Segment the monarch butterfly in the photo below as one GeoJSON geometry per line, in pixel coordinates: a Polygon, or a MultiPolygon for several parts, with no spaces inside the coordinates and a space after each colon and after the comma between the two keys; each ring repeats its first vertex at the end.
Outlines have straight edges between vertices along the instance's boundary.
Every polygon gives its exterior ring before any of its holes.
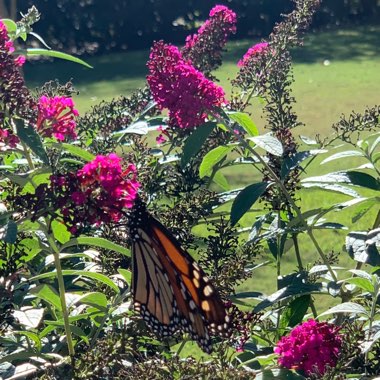
{"type": "Polygon", "coordinates": [[[230,321],[223,303],[215,288],[202,270],[190,255],[183,249],[173,235],[157,220],[149,214],[144,203],[138,197],[134,204],[129,222],[129,229],[132,242],[132,267],[133,277],[132,286],[134,301],[134,309],[140,313],[143,318],[156,334],[166,337],[177,331],[187,332],[207,354],[212,351],[210,333],[217,334],[225,337],[229,336],[230,321]]]}

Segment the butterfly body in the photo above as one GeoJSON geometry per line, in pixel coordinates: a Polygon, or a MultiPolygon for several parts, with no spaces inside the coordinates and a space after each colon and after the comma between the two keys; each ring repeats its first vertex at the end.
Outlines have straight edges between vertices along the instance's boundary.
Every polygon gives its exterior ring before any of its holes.
{"type": "Polygon", "coordinates": [[[134,307],[156,334],[163,336],[169,336],[178,331],[189,333],[192,339],[197,341],[201,348],[207,352],[211,352],[211,344],[210,333],[225,336],[229,336],[229,318],[223,303],[215,288],[202,270],[188,252],[182,249],[179,243],[171,233],[157,220],[147,212],[145,205],[141,200],[137,199],[132,210],[132,216],[129,223],[129,229],[132,242],[132,248],[133,262],[132,266],[133,276],[133,283],[134,307]]]}

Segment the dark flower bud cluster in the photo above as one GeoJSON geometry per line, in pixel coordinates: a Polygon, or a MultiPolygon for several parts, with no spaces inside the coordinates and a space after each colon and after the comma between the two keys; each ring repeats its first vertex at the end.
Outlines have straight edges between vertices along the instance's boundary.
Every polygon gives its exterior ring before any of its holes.
{"type": "Polygon", "coordinates": [[[195,67],[207,75],[222,64],[221,54],[230,34],[236,33],[236,27],[237,17],[235,13],[227,7],[222,5],[218,5],[211,9],[209,16],[210,18],[201,26],[196,34],[188,36],[186,39],[186,43],[182,51],[184,58],[189,59],[195,67]]]}
{"type": "Polygon", "coordinates": [[[244,352],[244,345],[250,340],[251,336],[252,327],[259,323],[262,314],[255,313],[242,311],[234,305],[230,300],[225,303],[226,310],[227,308],[227,313],[231,321],[231,328],[232,334],[229,339],[231,343],[235,348],[237,352],[244,352]]]}

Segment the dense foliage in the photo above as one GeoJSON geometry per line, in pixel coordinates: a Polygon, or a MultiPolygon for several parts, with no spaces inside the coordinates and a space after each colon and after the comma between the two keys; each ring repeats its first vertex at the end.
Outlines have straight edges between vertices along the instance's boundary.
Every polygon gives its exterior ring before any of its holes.
{"type": "MultiPolygon", "coordinates": [[[[229,98],[212,74],[221,63],[223,47],[236,27],[236,14],[224,5],[212,7],[207,21],[179,47],[163,40],[153,44],[148,63],[147,86],[131,96],[100,103],[85,115],[79,115],[72,98],[73,86],[50,82],[33,93],[25,85],[20,69],[29,55],[42,54],[68,59],[86,65],[82,60],[51,50],[18,49],[16,39],[26,40],[40,14],[32,7],[20,22],[0,21],[0,153],[1,157],[0,256],[0,375],[5,378],[20,377],[50,379],[72,378],[81,379],[235,379],[341,379],[380,375],[380,325],[377,315],[380,290],[379,170],[379,106],[370,107],[361,114],[355,112],[334,124],[329,138],[296,140],[292,131],[301,125],[294,108],[291,48],[302,45],[302,38],[320,4],[318,0],[294,0],[294,10],[283,18],[266,40],[251,47],[237,63],[240,71],[231,81],[233,90],[229,98]],[[193,270],[192,282],[179,271],[167,275],[169,266],[156,258],[139,268],[142,281],[171,285],[162,297],[184,295],[193,314],[169,314],[176,304],[165,301],[165,308],[150,308],[157,331],[168,331],[163,322],[175,315],[174,326],[191,325],[194,315],[208,322],[196,301],[218,290],[229,321],[228,334],[211,334],[212,355],[189,357],[185,343],[198,334],[155,336],[133,306],[131,262],[131,220],[137,216],[129,210],[144,200],[150,213],[162,222],[182,247],[192,253],[209,278],[205,279],[200,269],[193,270]],[[368,230],[347,232],[346,247],[353,268],[338,267],[336,253],[323,251],[314,233],[318,230],[341,230],[346,227],[330,220],[333,211],[351,210],[353,221],[362,218],[371,207],[378,213],[368,230]],[[311,161],[324,153],[324,163],[348,157],[360,157],[367,162],[357,167],[316,177],[301,176],[311,161]],[[276,268],[276,293],[235,292],[238,285],[268,264],[276,268]],[[350,200],[304,211],[300,197],[300,187],[346,194],[350,200]],[[231,189],[223,169],[244,165],[251,183],[243,189],[231,189]],[[264,104],[267,132],[261,136],[246,109],[257,96],[264,104]],[[304,235],[312,244],[315,260],[306,264],[298,241],[304,235]],[[318,293],[334,299],[335,306],[325,311],[314,300],[318,293]],[[289,274],[281,268],[285,255],[293,255],[297,264],[289,274]],[[254,204],[259,209],[250,225],[245,221],[254,204]],[[343,143],[350,148],[335,153],[334,147],[343,143]]],[[[147,290],[142,286],[133,290],[143,296],[147,290]]],[[[157,299],[147,298],[141,309],[157,299]]],[[[173,246],[166,253],[173,256],[173,246]]]]}
{"type": "MultiPolygon", "coordinates": [[[[149,48],[154,40],[163,39],[168,42],[179,44],[183,44],[186,36],[207,18],[209,10],[216,4],[210,0],[191,0],[187,1],[165,0],[141,0],[137,1],[123,0],[114,1],[98,0],[59,0],[55,1],[45,0],[17,0],[18,11],[24,12],[34,4],[42,13],[41,21],[36,30],[44,35],[52,47],[68,49],[72,52],[101,52],[112,50],[149,48]]],[[[275,23],[281,19],[281,15],[290,12],[292,8],[292,2],[288,0],[229,0],[222,2],[236,12],[238,19],[237,38],[264,37],[269,34],[275,23]]],[[[324,0],[320,10],[313,20],[313,27],[334,26],[349,23],[377,22],[380,12],[380,4],[375,0],[324,0]]],[[[9,11],[11,1],[1,0],[9,11]]],[[[1,14],[0,6],[0,17],[11,17],[12,15],[1,14]]]]}

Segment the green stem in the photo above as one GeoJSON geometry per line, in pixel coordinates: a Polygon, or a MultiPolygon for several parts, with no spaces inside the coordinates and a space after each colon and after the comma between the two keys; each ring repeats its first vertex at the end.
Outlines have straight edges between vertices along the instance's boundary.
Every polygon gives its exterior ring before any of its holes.
{"type": "Polygon", "coordinates": [[[59,256],[59,250],[55,242],[53,237],[47,234],[49,243],[53,251],[58,283],[59,289],[59,293],[62,310],[64,322],[64,326],[69,354],[72,359],[75,354],[74,347],[73,343],[71,330],[70,328],[69,315],[65,297],[65,287],[63,278],[62,269],[59,256]]]}
{"type": "MultiPolygon", "coordinates": [[[[374,276],[376,279],[374,282],[374,291],[372,295],[372,304],[369,322],[367,337],[367,341],[369,342],[371,337],[372,331],[372,327],[376,311],[376,304],[377,298],[379,293],[380,285],[378,278],[374,276]]],[[[369,356],[369,349],[365,354],[365,374],[367,375],[368,362],[369,356]]]]}
{"type": "Polygon", "coordinates": [[[296,257],[298,265],[298,267],[299,271],[303,271],[304,268],[303,267],[302,261],[299,248],[297,236],[296,234],[292,234],[292,238],[295,250],[296,257]]]}

